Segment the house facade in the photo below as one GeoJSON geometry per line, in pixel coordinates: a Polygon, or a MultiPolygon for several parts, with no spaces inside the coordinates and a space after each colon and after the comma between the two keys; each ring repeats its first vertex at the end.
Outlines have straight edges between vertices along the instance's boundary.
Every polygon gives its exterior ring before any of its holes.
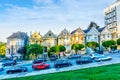
{"type": "Polygon", "coordinates": [[[26,49],[24,49],[26,44],[28,44],[28,37],[27,33],[21,32],[17,31],[19,32],[14,33],[10,36],[7,38],[7,48],[6,57],[10,57],[8,58],[13,57],[14,57],[14,56],[20,59],[21,58],[23,58],[24,54],[24,50],[26,49]]]}
{"type": "Polygon", "coordinates": [[[100,34],[98,30],[97,31],[96,27],[91,27],[93,28],[89,28],[86,30],[83,31],[86,33],[86,42],[95,42],[99,43],[99,38],[100,34]]]}
{"type": "Polygon", "coordinates": [[[65,29],[62,31],[61,32],[58,36],[58,45],[62,45],[66,47],[67,50],[70,49],[70,33],[65,29]]]}
{"type": "Polygon", "coordinates": [[[107,28],[109,27],[103,27],[99,29],[100,35],[100,40],[102,44],[103,41],[110,40],[112,39],[111,31],[107,28]]]}
{"type": "Polygon", "coordinates": [[[84,44],[85,42],[84,43],[85,38],[84,40],[85,36],[85,34],[83,30],[81,28],[77,28],[77,29],[71,32],[71,45],[74,44],[78,44],[76,43],[80,44],[84,44]]]}
{"type": "Polygon", "coordinates": [[[42,45],[46,47],[47,48],[49,48],[55,45],[57,45],[57,36],[50,30],[43,36],[43,40],[42,45]]]}
{"type": "Polygon", "coordinates": [[[30,36],[29,41],[29,43],[32,44],[37,43],[38,44],[42,44],[42,40],[43,42],[42,37],[40,34],[41,33],[35,32],[30,36]]]}

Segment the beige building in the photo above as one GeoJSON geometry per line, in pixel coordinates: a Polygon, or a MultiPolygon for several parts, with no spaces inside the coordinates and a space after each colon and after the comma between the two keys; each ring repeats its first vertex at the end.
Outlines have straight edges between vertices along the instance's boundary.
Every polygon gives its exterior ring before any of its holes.
{"type": "Polygon", "coordinates": [[[120,0],[117,0],[117,1],[107,7],[104,11],[105,22],[105,26],[109,27],[107,28],[110,29],[111,33],[112,37],[111,35],[112,39],[117,40],[115,39],[120,38],[120,0]]]}
{"type": "Polygon", "coordinates": [[[19,32],[14,33],[7,38],[7,48],[6,57],[14,57],[14,56],[20,59],[22,59],[24,55],[25,51],[24,53],[25,49],[25,45],[28,44],[28,37],[27,33],[21,32],[17,31],[19,32]]]}
{"type": "Polygon", "coordinates": [[[70,32],[65,29],[62,31],[61,32],[58,36],[58,45],[62,45],[66,47],[67,50],[71,49],[70,48],[70,39],[71,35],[70,37],[70,32]]]}
{"type": "Polygon", "coordinates": [[[30,36],[29,41],[29,43],[32,44],[36,43],[41,44],[42,44],[42,36],[39,34],[41,33],[35,32],[30,36]]]}
{"type": "Polygon", "coordinates": [[[42,45],[48,48],[50,48],[52,46],[57,45],[57,38],[55,34],[50,30],[43,36],[43,40],[42,45]]]}

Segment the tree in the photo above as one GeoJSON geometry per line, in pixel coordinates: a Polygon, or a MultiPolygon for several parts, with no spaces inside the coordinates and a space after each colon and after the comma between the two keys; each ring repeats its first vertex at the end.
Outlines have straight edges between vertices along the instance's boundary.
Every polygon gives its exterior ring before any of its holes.
{"type": "Polygon", "coordinates": [[[60,45],[59,48],[60,52],[64,52],[66,50],[65,46],[60,45]]]}
{"type": "Polygon", "coordinates": [[[87,46],[93,49],[96,49],[94,48],[99,47],[99,44],[96,42],[87,42],[87,46]]]}
{"type": "Polygon", "coordinates": [[[23,54],[23,59],[25,59],[26,49],[26,47],[22,47],[20,48],[19,48],[17,52],[21,54],[23,54]]]}
{"type": "Polygon", "coordinates": [[[53,46],[50,48],[50,52],[60,53],[58,52],[60,52],[59,47],[60,46],[53,46]]]}
{"type": "Polygon", "coordinates": [[[82,44],[73,44],[71,47],[72,50],[75,50],[76,54],[78,53],[78,50],[80,50],[84,48],[84,45],[82,44]]]}
{"type": "Polygon", "coordinates": [[[84,45],[82,44],[78,44],[79,46],[79,50],[83,49],[84,47],[84,45]]]}
{"type": "Polygon", "coordinates": [[[92,29],[90,28],[95,27],[97,30],[99,27],[95,22],[91,22],[89,25],[88,29],[92,29]]]}
{"type": "Polygon", "coordinates": [[[6,43],[2,42],[0,42],[0,56],[5,56],[6,50],[6,43]]]}
{"type": "Polygon", "coordinates": [[[117,45],[120,45],[120,38],[118,39],[117,40],[117,45]]]}
{"type": "Polygon", "coordinates": [[[106,40],[108,41],[104,41],[102,44],[106,49],[116,45],[117,44],[116,41],[112,40],[106,40]]]}
{"type": "Polygon", "coordinates": [[[37,58],[38,55],[43,53],[43,47],[39,44],[29,44],[31,45],[27,45],[26,48],[27,54],[30,55],[31,54],[36,56],[37,58]]]}

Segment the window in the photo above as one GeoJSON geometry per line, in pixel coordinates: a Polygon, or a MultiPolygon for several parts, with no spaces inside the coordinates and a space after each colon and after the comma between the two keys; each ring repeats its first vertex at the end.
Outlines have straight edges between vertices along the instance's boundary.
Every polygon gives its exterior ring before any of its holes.
{"type": "Polygon", "coordinates": [[[51,34],[48,35],[51,36],[51,34]]]}
{"type": "Polygon", "coordinates": [[[81,37],[81,40],[83,40],[83,37],[81,37]]]}

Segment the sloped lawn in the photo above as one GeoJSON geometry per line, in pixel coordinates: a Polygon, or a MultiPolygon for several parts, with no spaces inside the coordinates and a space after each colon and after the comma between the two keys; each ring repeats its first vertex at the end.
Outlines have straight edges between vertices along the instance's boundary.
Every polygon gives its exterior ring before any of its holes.
{"type": "Polygon", "coordinates": [[[56,73],[48,74],[41,75],[31,76],[19,78],[5,79],[8,80],[120,80],[120,64],[113,64],[115,65],[110,65],[99,67],[90,68],[77,70],[73,71],[69,71],[56,73]]]}

